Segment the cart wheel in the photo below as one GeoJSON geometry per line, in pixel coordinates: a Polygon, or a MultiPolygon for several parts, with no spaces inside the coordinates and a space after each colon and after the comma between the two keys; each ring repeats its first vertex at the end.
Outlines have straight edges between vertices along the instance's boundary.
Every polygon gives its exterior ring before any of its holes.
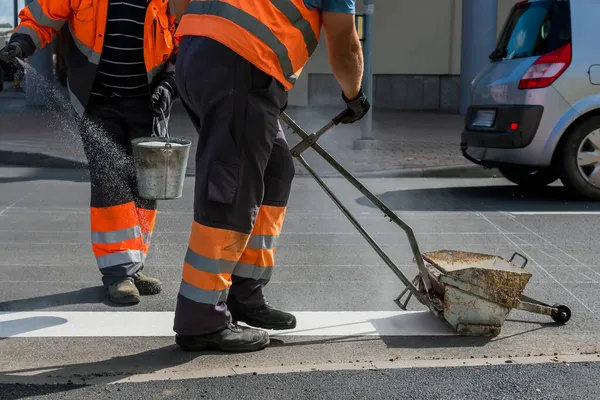
{"type": "Polygon", "coordinates": [[[557,310],[552,312],[551,317],[556,323],[563,324],[567,323],[570,320],[571,316],[571,311],[567,306],[558,304],[556,304],[551,307],[558,309],[557,310]]]}

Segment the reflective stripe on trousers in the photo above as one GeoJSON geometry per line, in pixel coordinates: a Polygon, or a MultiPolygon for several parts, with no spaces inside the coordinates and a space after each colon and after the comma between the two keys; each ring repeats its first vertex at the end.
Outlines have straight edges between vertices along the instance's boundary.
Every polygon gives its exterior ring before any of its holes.
{"type": "Polygon", "coordinates": [[[100,270],[112,267],[140,263],[144,262],[145,246],[143,235],[134,201],[121,205],[106,207],[91,207],[91,232],[92,248],[100,270]]]}
{"type": "Polygon", "coordinates": [[[286,209],[285,207],[269,206],[263,204],[260,208],[250,239],[232,275],[244,278],[271,280],[273,268],[275,261],[275,249],[282,227],[286,209]]]}
{"type": "Polygon", "coordinates": [[[136,264],[143,263],[150,247],[150,240],[156,216],[156,211],[137,208],[133,201],[122,205],[107,207],[91,207],[92,248],[100,270],[115,267],[122,267],[128,271],[132,268],[137,268],[136,264]]]}
{"type": "Polygon", "coordinates": [[[231,275],[247,244],[249,235],[228,230],[209,227],[194,221],[192,227],[188,248],[183,265],[182,279],[180,294],[196,303],[215,304],[226,301],[228,290],[231,285],[231,275]]]}
{"type": "Polygon", "coordinates": [[[232,275],[257,280],[270,280],[274,264],[275,246],[283,223],[285,212],[285,207],[280,207],[261,205],[260,209],[251,235],[204,226],[194,221],[187,251],[184,262],[180,293],[185,297],[195,302],[215,305],[225,300],[232,283],[232,275]]]}

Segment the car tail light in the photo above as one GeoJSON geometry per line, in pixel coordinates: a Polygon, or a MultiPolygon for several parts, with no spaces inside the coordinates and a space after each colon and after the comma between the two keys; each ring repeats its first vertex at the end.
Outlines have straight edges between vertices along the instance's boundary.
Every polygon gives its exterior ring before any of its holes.
{"type": "Polygon", "coordinates": [[[568,44],[538,58],[530,68],[526,72],[521,79],[519,83],[519,89],[535,89],[547,87],[557,80],[570,64],[571,60],[571,43],[568,44]]]}

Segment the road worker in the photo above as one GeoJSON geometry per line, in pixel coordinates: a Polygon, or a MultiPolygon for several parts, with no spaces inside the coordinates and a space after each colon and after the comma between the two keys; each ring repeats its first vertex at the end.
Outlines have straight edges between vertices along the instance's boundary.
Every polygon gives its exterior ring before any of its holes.
{"type": "Polygon", "coordinates": [[[131,139],[153,135],[164,136],[173,98],[176,94],[174,78],[174,65],[177,48],[174,40],[175,18],[171,2],[164,0],[78,0],[33,0],[20,13],[20,23],[13,33],[7,46],[0,50],[0,60],[9,65],[32,55],[36,50],[49,44],[66,22],[70,31],[67,55],[69,96],[79,125],[85,154],[88,159],[91,183],[90,221],[92,249],[110,301],[120,304],[137,304],[142,296],[161,292],[161,282],[142,273],[156,218],[157,202],[142,199],[137,195],[135,174],[131,154],[131,139]]]}
{"type": "Polygon", "coordinates": [[[352,123],[362,118],[371,108],[361,88],[363,66],[362,51],[354,20],[354,0],[281,0],[273,1],[222,0],[218,1],[176,0],[177,16],[181,16],[176,36],[180,46],[176,67],[176,80],[178,91],[199,135],[196,160],[194,215],[175,312],[174,329],[178,345],[185,350],[211,349],[236,352],[260,350],[269,344],[269,336],[263,329],[293,329],[296,325],[295,315],[270,307],[262,290],[272,276],[277,238],[281,231],[295,170],[294,164],[278,118],[287,105],[287,94],[318,44],[322,25],[326,36],[332,71],[341,87],[341,96],[346,103],[348,114],[342,123],[352,123]],[[240,321],[255,328],[238,326],[240,321]]]}

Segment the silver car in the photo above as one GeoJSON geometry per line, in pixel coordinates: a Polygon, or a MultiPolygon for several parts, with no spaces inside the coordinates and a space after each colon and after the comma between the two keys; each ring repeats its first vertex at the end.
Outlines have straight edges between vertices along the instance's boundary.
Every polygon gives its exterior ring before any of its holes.
{"type": "Polygon", "coordinates": [[[488,167],[496,167],[510,182],[529,187],[546,186],[560,179],[565,186],[585,198],[600,200],[600,39],[595,28],[600,22],[600,0],[529,0],[516,3],[509,14],[497,42],[496,49],[489,55],[490,63],[474,80],[471,87],[471,103],[466,116],[465,126],[461,139],[462,154],[472,162],[488,167]]]}

